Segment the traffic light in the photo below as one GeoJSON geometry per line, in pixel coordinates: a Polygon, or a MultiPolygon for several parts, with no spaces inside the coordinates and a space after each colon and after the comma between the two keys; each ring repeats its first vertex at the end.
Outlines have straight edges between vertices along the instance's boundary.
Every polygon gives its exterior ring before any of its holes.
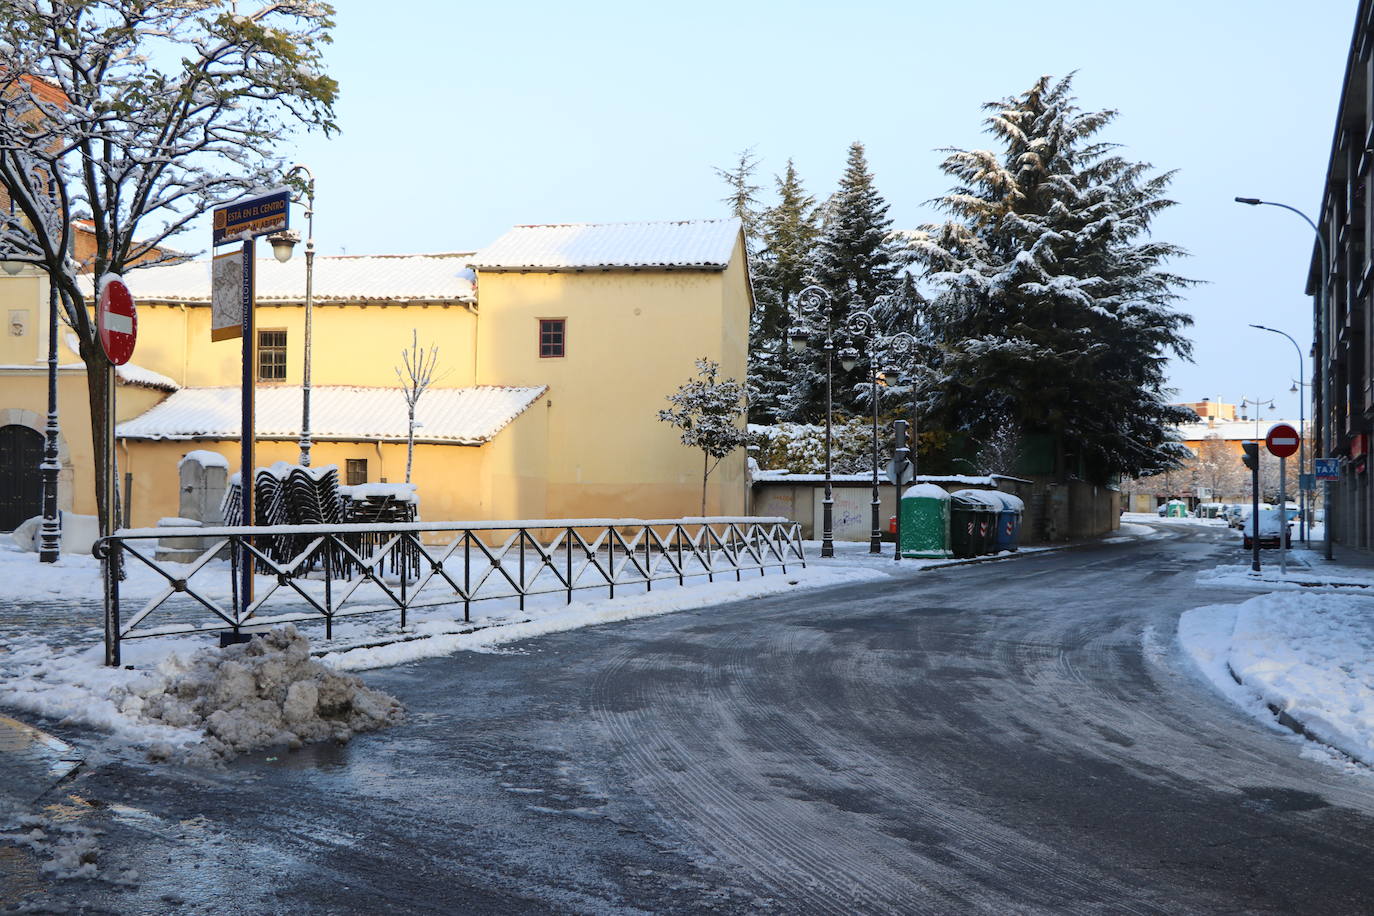
{"type": "Polygon", "coordinates": [[[1244,453],[1242,459],[1246,467],[1252,471],[1257,469],[1258,463],[1258,452],[1259,446],[1258,442],[1252,441],[1243,441],[1242,448],[1244,453]]]}

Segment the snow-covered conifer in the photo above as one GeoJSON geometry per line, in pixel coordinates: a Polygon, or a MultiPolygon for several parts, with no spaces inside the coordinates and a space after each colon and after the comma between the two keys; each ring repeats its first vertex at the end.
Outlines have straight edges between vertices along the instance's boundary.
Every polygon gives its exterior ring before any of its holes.
{"type": "Polygon", "coordinates": [[[913,240],[914,254],[936,294],[928,308],[932,329],[941,343],[938,369],[946,381],[933,389],[927,406],[933,419],[967,443],[992,442],[999,422],[1016,423],[1027,449],[1053,458],[1055,473],[1103,482],[1113,475],[1145,473],[1167,467],[1180,456],[1167,431],[1188,413],[1169,405],[1164,372],[1170,352],[1186,358],[1192,348],[1183,331],[1192,321],[1172,307],[1190,281],[1166,269],[1166,262],[1186,253],[1176,246],[1150,239],[1151,221],[1174,203],[1164,196],[1173,173],[1152,174],[1149,164],[1130,162],[1097,136],[1115,117],[1115,111],[1084,112],[1075,105],[1070,76],[1056,82],[1045,76],[1020,95],[985,105],[987,128],[1003,148],[999,151],[950,149],[942,169],[958,183],[937,202],[952,218],[913,240]]]}

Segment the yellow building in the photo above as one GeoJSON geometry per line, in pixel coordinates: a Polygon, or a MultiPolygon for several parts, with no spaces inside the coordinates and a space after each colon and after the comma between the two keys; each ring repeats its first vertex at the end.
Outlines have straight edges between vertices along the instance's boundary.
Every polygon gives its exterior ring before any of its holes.
{"type": "MultiPolygon", "coordinates": [[[[701,457],[655,416],[704,356],[722,363],[722,375],[744,379],[751,298],[741,230],[735,220],[628,224],[519,226],[477,253],[394,257],[315,257],[311,355],[312,465],[337,464],[342,483],[401,481],[405,476],[407,420],[396,371],[413,337],[439,351],[436,383],[418,402],[413,481],[419,485],[421,516],[429,521],[573,517],[675,517],[699,512],[701,457]]],[[[132,367],[125,367],[118,404],[120,471],[132,475],[131,523],[142,527],[178,513],[177,464],[189,450],[214,450],[238,465],[240,342],[210,340],[210,262],[196,261],[131,271],[125,278],[138,303],[139,339],[132,367]]],[[[284,265],[265,257],[256,262],[257,465],[298,460],[303,379],[305,266],[300,257],[284,265]]],[[[30,330],[7,337],[0,370],[0,445],[8,435],[30,444],[46,412],[46,286],[40,277],[4,277],[0,282],[12,319],[30,330]]],[[[60,415],[64,438],[63,507],[90,514],[95,508],[84,370],[70,347],[62,346],[60,415]]],[[[707,512],[737,514],[745,510],[745,457],[741,451],[724,462],[711,477],[707,512]]],[[[0,450],[0,480],[19,473],[28,453],[0,450]]],[[[15,515],[37,515],[36,492],[14,492],[15,515]]]]}

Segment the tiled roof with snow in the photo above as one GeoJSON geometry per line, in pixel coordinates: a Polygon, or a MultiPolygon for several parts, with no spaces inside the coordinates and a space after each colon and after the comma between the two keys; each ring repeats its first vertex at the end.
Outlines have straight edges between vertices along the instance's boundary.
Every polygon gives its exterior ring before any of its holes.
{"type": "MultiPolygon", "coordinates": [[[[120,383],[137,387],[173,392],[177,391],[180,386],[171,378],[131,362],[115,367],[116,377],[120,383]]],[[[66,345],[72,353],[80,355],[79,343],[75,333],[67,332],[65,336],[66,345]]]]}
{"type": "Polygon", "coordinates": [[[740,222],[732,219],[663,222],[526,225],[514,227],[468,260],[478,270],[503,271],[550,271],[604,269],[675,269],[724,270],[728,264],[740,231],[740,222]]]}
{"type": "MultiPolygon", "coordinates": [[[[546,387],[510,387],[482,386],[452,389],[429,389],[417,404],[416,441],[477,445],[489,441],[547,391],[546,387]]],[[[407,434],[407,410],[401,388],[330,386],[313,386],[311,404],[312,438],[322,441],[405,441],[407,434]]],[[[238,439],[240,431],[241,391],[236,387],[184,388],[139,416],[118,425],[117,434],[120,438],[157,440],[238,439]]],[[[299,438],[302,410],[301,386],[260,386],[256,392],[256,434],[259,439],[293,441],[299,438]]]]}
{"type": "MultiPolygon", "coordinates": [[[[423,301],[444,302],[473,301],[474,292],[471,280],[463,275],[469,257],[465,254],[445,255],[349,256],[315,256],[312,295],[315,302],[375,301],[423,301]]],[[[136,302],[209,303],[211,287],[211,262],[205,259],[145,268],[129,268],[123,277],[136,302]]],[[[305,290],[305,257],[300,249],[285,265],[272,257],[256,258],[255,299],[259,303],[304,301],[305,290]]]]}
{"type": "Polygon", "coordinates": [[[1217,420],[1210,423],[1206,421],[1181,424],[1176,428],[1182,441],[1202,440],[1214,435],[1225,441],[1262,440],[1271,426],[1279,422],[1285,422],[1297,429],[1299,425],[1297,421],[1290,421],[1274,419],[1261,419],[1257,425],[1254,419],[1247,420],[1217,420]]]}

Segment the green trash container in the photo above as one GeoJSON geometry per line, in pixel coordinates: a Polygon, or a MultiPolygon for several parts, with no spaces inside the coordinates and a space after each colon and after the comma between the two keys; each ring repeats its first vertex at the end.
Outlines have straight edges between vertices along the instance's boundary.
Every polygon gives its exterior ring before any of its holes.
{"type": "Polygon", "coordinates": [[[1184,518],[1188,517],[1189,511],[1186,502],[1175,500],[1168,502],[1165,515],[1169,517],[1184,518]]]}
{"type": "Polygon", "coordinates": [[[950,515],[951,499],[949,493],[935,484],[916,484],[903,492],[900,505],[900,554],[907,558],[933,558],[944,559],[953,556],[950,547],[950,515]]]}
{"type": "Polygon", "coordinates": [[[973,557],[996,552],[997,519],[1002,507],[1001,501],[987,491],[964,489],[952,493],[951,528],[951,543],[956,557],[973,557]]]}

